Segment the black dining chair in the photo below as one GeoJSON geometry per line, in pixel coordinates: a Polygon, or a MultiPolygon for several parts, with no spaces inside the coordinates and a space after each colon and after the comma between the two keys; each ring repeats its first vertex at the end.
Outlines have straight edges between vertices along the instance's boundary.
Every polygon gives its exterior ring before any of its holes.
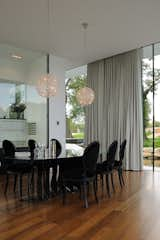
{"type": "MultiPolygon", "coordinates": [[[[4,158],[9,157],[13,158],[15,157],[15,153],[16,149],[14,145],[11,141],[7,140],[4,140],[2,144],[3,154],[3,168],[5,169],[6,177],[5,191],[3,192],[6,194],[8,188],[9,178],[9,174],[11,174],[11,173],[8,169],[9,168],[11,164],[11,160],[6,162],[4,158]]],[[[13,187],[14,193],[16,189],[17,177],[17,173],[15,172],[16,173],[12,173],[12,175],[14,175],[14,189],[13,187]]]]}
{"type": "Polygon", "coordinates": [[[11,141],[7,140],[5,140],[2,142],[3,152],[3,164],[5,171],[6,177],[5,192],[4,190],[5,195],[7,192],[9,181],[9,176],[12,175],[14,176],[14,193],[16,189],[17,178],[19,177],[19,186],[20,196],[22,199],[22,178],[24,174],[27,174],[28,176],[28,194],[29,196],[30,173],[32,172],[32,168],[33,168],[32,164],[28,164],[14,163],[14,161],[16,149],[14,145],[11,141]]]}
{"type": "MultiPolygon", "coordinates": [[[[53,162],[51,162],[50,166],[52,169],[51,187],[52,191],[55,193],[57,193],[58,189],[57,190],[58,186],[58,183],[56,178],[57,178],[58,165],[57,165],[54,160],[53,162]]],[[[55,156],[57,159],[60,155],[62,151],[62,146],[60,142],[58,142],[60,141],[54,138],[53,138],[50,140],[52,145],[54,141],[55,145],[55,156]]]]}
{"type": "Polygon", "coordinates": [[[126,143],[127,143],[126,139],[121,143],[119,153],[119,161],[117,160],[115,160],[114,167],[115,171],[116,169],[118,173],[120,186],[123,187],[124,184],[125,186],[125,182],[123,176],[123,161],[126,147],[126,143]]]}
{"type": "Polygon", "coordinates": [[[63,198],[63,203],[65,203],[66,193],[66,188],[67,184],[77,186],[81,189],[82,186],[83,190],[84,205],[87,209],[88,208],[87,189],[89,183],[93,184],[94,193],[96,201],[98,202],[97,194],[96,189],[96,166],[99,153],[99,142],[95,141],[91,143],[90,143],[85,150],[83,156],[67,158],[60,162],[60,179],[61,187],[63,198]]]}
{"type": "Polygon", "coordinates": [[[30,154],[30,157],[33,158],[34,158],[34,152],[36,145],[36,141],[33,139],[29,139],[28,142],[28,146],[30,154]]]}
{"type": "Polygon", "coordinates": [[[103,181],[104,175],[106,178],[106,184],[108,196],[110,197],[110,182],[109,177],[110,175],[113,190],[115,191],[114,183],[113,178],[113,174],[115,159],[115,157],[117,149],[118,142],[117,141],[113,141],[111,145],[109,147],[107,153],[107,159],[101,163],[98,163],[97,166],[97,178],[99,174],[100,175],[102,188],[102,193],[103,191],[103,181]]]}
{"type": "Polygon", "coordinates": [[[55,153],[57,159],[58,156],[59,158],[60,153],[61,155],[62,150],[62,146],[60,142],[59,141],[59,140],[53,138],[49,141],[52,143],[55,142],[56,147],[55,151],[56,155],[55,153]]]}
{"type": "MultiPolygon", "coordinates": [[[[30,153],[30,158],[33,159],[34,159],[34,152],[36,145],[36,140],[32,139],[29,139],[28,142],[28,149],[30,153]]],[[[34,193],[34,188],[35,182],[34,184],[35,172],[35,167],[33,167],[32,172],[31,181],[32,189],[32,193],[34,193]]]]}
{"type": "Polygon", "coordinates": [[[4,175],[6,173],[5,170],[3,158],[3,150],[1,147],[0,152],[0,175],[4,175]]]}

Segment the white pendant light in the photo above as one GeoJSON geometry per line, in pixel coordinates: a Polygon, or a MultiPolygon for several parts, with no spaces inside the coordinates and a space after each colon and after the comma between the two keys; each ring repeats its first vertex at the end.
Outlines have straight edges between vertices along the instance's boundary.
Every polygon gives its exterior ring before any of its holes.
{"type": "MultiPolygon", "coordinates": [[[[82,87],[84,88],[79,89],[77,93],[76,94],[76,98],[80,105],[82,106],[86,106],[92,104],[94,100],[95,96],[94,92],[91,88],[87,87],[82,87]]],[[[81,24],[83,29],[84,35],[84,54],[86,51],[86,32],[88,25],[89,24],[85,22],[81,24]]]]}
{"type": "MultiPolygon", "coordinates": [[[[52,74],[50,74],[49,67],[49,53],[47,55],[47,74],[43,76],[38,80],[36,88],[40,96],[48,98],[56,95],[57,91],[57,81],[56,77],[52,74]]],[[[50,52],[50,40],[51,36],[50,31],[50,0],[47,1],[48,19],[48,45],[49,50],[48,52],[50,52]]]]}
{"type": "Polygon", "coordinates": [[[56,95],[57,91],[57,81],[55,77],[51,74],[48,74],[42,77],[39,80],[37,84],[37,90],[40,96],[48,98],[56,95]]]}
{"type": "Polygon", "coordinates": [[[92,104],[92,103],[94,100],[95,96],[94,92],[91,88],[85,87],[82,88],[77,92],[76,97],[81,106],[86,106],[92,104]]]}

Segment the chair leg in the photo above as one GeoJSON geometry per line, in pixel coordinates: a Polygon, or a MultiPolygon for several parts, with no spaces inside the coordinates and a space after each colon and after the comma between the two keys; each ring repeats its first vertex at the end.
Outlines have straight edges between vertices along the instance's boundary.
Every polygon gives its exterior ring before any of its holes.
{"type": "Polygon", "coordinates": [[[87,186],[87,198],[89,196],[90,190],[90,183],[88,183],[87,186]]]}
{"type": "Polygon", "coordinates": [[[96,186],[96,191],[98,187],[98,175],[96,174],[95,182],[96,186]]]}
{"type": "Polygon", "coordinates": [[[15,174],[14,179],[14,190],[13,188],[15,194],[16,190],[17,180],[17,174],[15,174]]]}
{"type": "Polygon", "coordinates": [[[115,190],[113,178],[113,173],[111,171],[111,178],[112,188],[115,193],[115,190]]]}
{"type": "Polygon", "coordinates": [[[119,182],[122,189],[123,186],[122,182],[120,169],[116,170],[118,171],[119,182]]]}
{"type": "Polygon", "coordinates": [[[121,179],[124,186],[125,184],[125,182],[123,176],[123,170],[121,168],[121,179]]]}
{"type": "Polygon", "coordinates": [[[46,192],[47,185],[46,187],[46,173],[44,169],[42,172],[42,188],[43,196],[46,200],[47,197],[46,192]]]}
{"type": "Polygon", "coordinates": [[[51,185],[52,193],[53,191],[56,195],[58,191],[57,180],[57,170],[58,172],[57,166],[56,168],[52,168],[52,172],[51,185]]]}
{"type": "Polygon", "coordinates": [[[65,205],[66,201],[66,188],[64,184],[62,186],[62,193],[63,205],[65,205]]]}
{"type": "Polygon", "coordinates": [[[35,173],[34,175],[34,170],[33,168],[31,177],[31,181],[30,185],[31,183],[32,194],[34,194],[34,187],[35,183],[34,179],[35,173]]]}
{"type": "Polygon", "coordinates": [[[79,187],[79,198],[81,201],[82,197],[82,193],[81,184],[79,187]]]}
{"type": "Polygon", "coordinates": [[[95,198],[97,203],[100,202],[98,200],[97,193],[96,180],[93,181],[93,186],[95,198]]]}
{"type": "Polygon", "coordinates": [[[106,184],[108,196],[110,199],[110,193],[109,180],[109,174],[106,174],[106,184]]]}
{"type": "Polygon", "coordinates": [[[84,207],[87,208],[88,208],[88,204],[87,195],[87,184],[84,180],[83,185],[83,193],[84,203],[84,207]]]}
{"type": "Polygon", "coordinates": [[[19,189],[20,195],[20,199],[22,199],[22,174],[20,174],[19,179],[19,189]]]}
{"type": "Polygon", "coordinates": [[[10,175],[6,174],[6,181],[4,194],[8,193],[7,192],[9,180],[9,176],[10,175]]]}
{"type": "Polygon", "coordinates": [[[101,182],[102,189],[102,193],[103,195],[104,187],[103,174],[100,174],[101,182]]]}
{"type": "Polygon", "coordinates": [[[27,190],[28,194],[28,201],[30,198],[30,174],[29,172],[27,176],[28,178],[28,192],[27,190]]]}

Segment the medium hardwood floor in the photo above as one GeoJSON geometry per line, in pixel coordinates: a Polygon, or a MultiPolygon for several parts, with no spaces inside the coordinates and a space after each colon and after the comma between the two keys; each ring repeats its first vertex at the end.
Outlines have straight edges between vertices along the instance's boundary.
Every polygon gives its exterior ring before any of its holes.
{"type": "Polygon", "coordinates": [[[82,200],[80,202],[78,193],[70,194],[67,195],[67,201],[65,206],[63,206],[60,197],[57,197],[44,202],[34,203],[22,202],[18,200],[17,196],[13,194],[12,186],[10,186],[9,192],[5,198],[3,194],[3,180],[2,176],[0,182],[0,240],[28,240],[32,239],[47,240],[81,240],[79,239],[88,240],[156,240],[160,240],[160,172],[156,172],[154,173],[148,171],[144,172],[125,172],[125,178],[126,186],[122,189],[119,187],[119,183],[116,175],[115,177],[116,193],[112,193],[110,200],[106,195],[106,191],[103,197],[99,189],[99,198],[100,202],[97,206],[92,193],[89,199],[89,209],[84,209],[82,200]]]}

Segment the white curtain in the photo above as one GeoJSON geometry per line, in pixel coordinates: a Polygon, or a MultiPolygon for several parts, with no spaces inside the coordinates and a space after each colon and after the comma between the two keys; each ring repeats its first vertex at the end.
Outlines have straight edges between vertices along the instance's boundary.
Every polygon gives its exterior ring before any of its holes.
{"type": "MultiPolygon", "coordinates": [[[[126,170],[141,170],[142,166],[142,161],[143,137],[142,104],[141,70],[141,55],[140,50],[135,50],[118,55],[92,63],[88,65],[87,83],[95,92],[96,97],[94,103],[86,108],[86,144],[94,140],[99,140],[101,147],[101,152],[105,158],[108,146],[115,140],[118,140],[118,145],[125,139],[127,139],[126,151],[124,165],[126,170]]],[[[117,158],[118,156],[118,150],[117,152],[117,158]]]]}

